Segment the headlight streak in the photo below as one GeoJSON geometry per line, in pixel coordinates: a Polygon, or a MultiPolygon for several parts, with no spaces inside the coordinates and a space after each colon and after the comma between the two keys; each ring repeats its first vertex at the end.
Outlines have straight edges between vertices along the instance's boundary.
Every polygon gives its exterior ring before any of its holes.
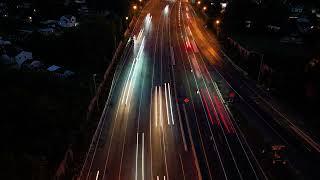
{"type": "Polygon", "coordinates": [[[162,95],[161,86],[159,86],[159,91],[160,105],[160,125],[162,128],[163,124],[162,113],[162,95]]]}
{"type": "Polygon", "coordinates": [[[138,180],[138,175],[139,177],[138,172],[139,174],[138,169],[139,164],[138,160],[140,159],[139,156],[139,134],[141,135],[141,180],[144,180],[145,174],[145,170],[144,165],[145,167],[144,163],[145,159],[144,152],[145,154],[145,145],[144,138],[145,140],[145,135],[144,133],[138,133],[137,131],[136,138],[136,145],[135,162],[135,180],[138,180]]]}
{"type": "Polygon", "coordinates": [[[172,123],[174,126],[174,120],[172,106],[171,92],[170,84],[168,82],[168,89],[169,95],[170,107],[171,117],[172,123]]]}
{"type": "Polygon", "coordinates": [[[169,5],[166,5],[164,9],[164,13],[167,15],[169,11],[169,5]]]}
{"type": "Polygon", "coordinates": [[[158,117],[157,119],[158,115],[158,88],[156,85],[155,92],[155,118],[156,128],[158,125],[158,119],[157,121],[158,117]]]}
{"type": "Polygon", "coordinates": [[[143,35],[144,29],[143,27],[139,32],[139,33],[136,39],[138,42],[140,40],[142,35],[143,35]]]}
{"type": "Polygon", "coordinates": [[[98,169],[95,180],[98,180],[99,176],[99,171],[98,169]]]}
{"type": "Polygon", "coordinates": [[[139,146],[138,148],[139,142],[139,133],[137,133],[136,136],[136,156],[135,161],[136,159],[135,163],[136,167],[135,168],[135,180],[138,180],[138,150],[139,146]]]}
{"type": "Polygon", "coordinates": [[[165,82],[165,97],[166,109],[166,113],[167,117],[168,125],[170,125],[170,120],[169,111],[168,100],[167,85],[165,82]]]}
{"type": "Polygon", "coordinates": [[[141,163],[142,169],[142,180],[144,180],[144,172],[145,174],[144,169],[144,133],[142,133],[142,159],[141,157],[142,161],[141,163]]]}
{"type": "Polygon", "coordinates": [[[148,13],[145,18],[145,25],[147,29],[149,28],[152,18],[153,17],[149,14],[151,13],[148,13]]]}
{"type": "Polygon", "coordinates": [[[124,102],[124,98],[125,100],[125,105],[127,105],[129,97],[130,95],[131,97],[131,92],[133,88],[132,87],[132,83],[134,79],[135,75],[136,75],[138,70],[137,70],[141,60],[143,49],[144,47],[145,37],[143,37],[140,48],[139,49],[137,56],[134,60],[132,65],[130,69],[130,70],[126,83],[123,96],[122,99],[122,105],[124,102]]]}

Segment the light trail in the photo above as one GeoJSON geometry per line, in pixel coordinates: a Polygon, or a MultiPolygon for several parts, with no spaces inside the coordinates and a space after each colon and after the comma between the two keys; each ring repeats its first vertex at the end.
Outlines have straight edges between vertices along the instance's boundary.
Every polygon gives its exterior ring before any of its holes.
{"type": "MultiPolygon", "coordinates": [[[[223,163],[221,158],[220,153],[217,146],[215,138],[213,138],[213,142],[213,146],[217,153],[219,161],[221,165],[225,179],[228,179],[223,163]]],[[[211,136],[213,137],[213,133],[211,128],[207,113],[206,113],[203,102],[201,97],[200,96],[201,103],[205,113],[206,117],[210,132],[211,136]]],[[[197,93],[199,94],[199,88],[198,83],[196,77],[197,76],[193,73],[192,73],[194,81],[195,81],[197,89],[198,89],[197,93]]],[[[206,159],[206,164],[208,168],[208,172],[210,176],[210,179],[212,179],[211,170],[210,172],[209,168],[210,170],[208,162],[206,159]]],[[[192,67],[192,63],[188,54],[188,59],[190,67],[192,67]]],[[[187,31],[184,25],[184,31],[186,37],[187,35],[187,31]]],[[[195,56],[195,55],[192,51],[194,58],[195,56]]],[[[197,123],[198,128],[199,130],[198,121],[197,123]]],[[[182,33],[181,34],[183,37],[182,33]]],[[[187,52],[187,49],[186,50],[187,52]]],[[[200,133],[200,130],[199,131],[200,133]]],[[[205,155],[206,157],[206,154],[205,155]]]]}
{"type": "Polygon", "coordinates": [[[125,100],[125,105],[127,105],[129,96],[131,96],[132,88],[133,90],[132,86],[132,83],[135,78],[134,78],[137,72],[137,66],[139,65],[138,62],[139,64],[141,60],[142,50],[144,46],[144,38],[143,40],[139,50],[135,63],[134,69],[130,80],[129,86],[127,91],[126,102],[125,100]]]}
{"type": "Polygon", "coordinates": [[[144,180],[144,173],[145,175],[144,168],[144,133],[142,133],[142,180],[144,180]]]}
{"type": "Polygon", "coordinates": [[[212,124],[214,124],[213,118],[212,117],[211,112],[208,105],[207,101],[204,95],[202,95],[204,94],[200,92],[200,95],[204,102],[206,110],[207,110],[207,113],[212,124]]]}
{"type": "Polygon", "coordinates": [[[192,58],[191,56],[191,61],[193,65],[194,68],[193,68],[195,71],[197,78],[202,78],[202,75],[201,70],[195,56],[193,56],[192,58]]]}
{"type": "Polygon", "coordinates": [[[165,98],[166,108],[166,112],[168,124],[169,126],[170,124],[169,110],[168,107],[168,102],[167,98],[168,100],[167,93],[168,95],[167,90],[167,85],[165,82],[165,98]]]}
{"type": "Polygon", "coordinates": [[[129,81],[131,74],[132,71],[135,63],[135,58],[131,66],[127,79],[125,87],[123,93],[121,100],[122,105],[124,103],[124,99],[128,86],[129,81]]]}
{"type": "Polygon", "coordinates": [[[138,40],[140,40],[142,35],[143,35],[144,29],[143,27],[139,32],[137,39],[138,40]]]}
{"type": "MultiPolygon", "coordinates": [[[[144,36],[140,46],[138,53],[136,58],[135,58],[130,70],[127,80],[125,88],[124,92],[125,91],[124,95],[126,97],[125,100],[125,105],[127,105],[128,101],[128,99],[131,93],[130,93],[132,89],[132,83],[135,76],[137,72],[137,65],[139,65],[142,54],[142,53],[144,46],[145,38],[144,36]]],[[[124,102],[124,97],[122,99],[122,105],[124,102]]]]}
{"type": "Polygon", "coordinates": [[[138,180],[138,145],[139,139],[139,135],[137,132],[136,139],[136,158],[135,165],[136,163],[135,174],[135,180],[138,180]]]}
{"type": "MultiPolygon", "coordinates": [[[[219,101],[220,105],[219,107],[218,105],[218,111],[223,122],[228,131],[229,132],[230,132],[229,127],[230,124],[227,125],[228,121],[227,123],[226,120],[223,118],[227,118],[224,116],[228,116],[226,117],[229,118],[229,122],[230,122],[230,118],[229,117],[224,110],[224,113],[221,113],[221,106],[224,107],[224,105],[220,102],[222,101],[219,101]]],[[[228,146],[228,148],[230,152],[235,165],[237,170],[241,180],[242,178],[243,180],[242,175],[239,170],[238,166],[236,162],[232,151],[229,145],[229,143],[226,137],[223,129],[222,126],[220,126],[222,130],[224,137],[228,146]]],[[[208,90],[208,86],[206,85],[206,81],[202,77],[205,86],[206,86],[207,91],[209,92],[208,90]]],[[[203,63],[204,64],[205,64],[203,60],[201,55],[200,54],[200,58],[203,63]]],[[[204,66],[205,70],[209,71],[206,68],[206,66],[204,66]]],[[[194,39],[192,35],[191,33],[191,35],[194,42],[194,39]]],[[[217,96],[215,96],[215,101],[217,98],[217,96]]],[[[209,76],[211,79],[210,73],[209,76]]],[[[211,95],[208,92],[209,96],[211,95]]],[[[218,115],[217,118],[219,118],[218,115]]],[[[218,94],[219,96],[219,91],[218,94]]]]}
{"type": "MultiPolygon", "coordinates": [[[[240,143],[240,144],[242,148],[245,153],[246,156],[253,171],[257,179],[258,179],[257,175],[253,167],[252,166],[251,162],[248,157],[248,156],[242,145],[242,143],[240,143]]],[[[218,88],[216,88],[215,83],[213,83],[218,94],[219,98],[223,99],[220,101],[223,102],[224,105],[224,101],[218,88]]],[[[219,119],[216,111],[213,105],[212,99],[210,98],[211,105],[214,110],[215,115],[217,118],[218,123],[219,121],[219,119]]],[[[238,141],[239,139],[238,135],[234,129],[234,128],[230,119],[230,117],[228,117],[230,121],[228,122],[231,124],[229,124],[233,130],[234,130],[236,135],[237,135],[238,141]]],[[[211,82],[213,82],[211,76],[206,67],[205,65],[204,67],[205,69],[208,74],[209,78],[210,76],[211,82]]],[[[264,176],[265,177],[266,177],[264,173],[259,164],[258,162],[258,164],[259,166],[262,171],[262,172],[264,176]]],[[[208,89],[207,91],[208,95],[210,96],[208,89]]],[[[229,112],[232,118],[232,115],[230,111],[229,112]]],[[[248,145],[249,149],[251,148],[248,145]]],[[[237,167],[238,172],[240,173],[238,169],[237,167]]],[[[201,59],[203,62],[202,58],[201,59]]],[[[227,112],[226,114],[228,114],[227,112]]],[[[227,109],[227,106],[226,107],[227,109]]],[[[229,144],[228,145],[229,147],[229,144]]]]}
{"type": "Polygon", "coordinates": [[[215,107],[211,97],[210,94],[209,90],[207,88],[206,93],[210,100],[210,104],[213,111],[214,115],[216,118],[216,122],[218,125],[219,126],[220,126],[220,122],[218,116],[218,114],[215,107]]]}
{"type": "Polygon", "coordinates": [[[167,14],[168,14],[169,10],[169,5],[166,5],[164,9],[164,13],[167,14]]]}
{"type": "Polygon", "coordinates": [[[180,152],[179,155],[179,159],[181,167],[182,172],[183,174],[184,180],[186,179],[185,174],[184,166],[182,160],[180,152]]]}
{"type": "Polygon", "coordinates": [[[159,86],[159,91],[160,105],[160,126],[163,126],[163,122],[162,111],[162,93],[161,86],[159,86]]]}
{"type": "Polygon", "coordinates": [[[187,50],[191,50],[191,45],[189,41],[189,39],[186,35],[185,39],[186,43],[186,48],[187,50]]]}
{"type": "Polygon", "coordinates": [[[158,119],[157,121],[158,117],[158,88],[156,85],[155,92],[155,116],[156,128],[158,124],[158,119]]]}
{"type": "Polygon", "coordinates": [[[98,169],[96,176],[96,178],[94,179],[98,180],[99,176],[99,171],[98,169]]]}
{"type": "Polygon", "coordinates": [[[172,106],[171,92],[170,84],[168,83],[169,98],[170,103],[170,107],[171,117],[172,123],[174,126],[174,120],[172,106]]]}
{"type": "Polygon", "coordinates": [[[145,25],[147,29],[149,29],[152,17],[151,15],[150,17],[150,13],[148,13],[145,18],[145,25]]]}
{"type": "Polygon", "coordinates": [[[235,133],[235,130],[233,126],[232,125],[231,119],[230,118],[224,106],[225,102],[220,91],[218,86],[216,82],[213,82],[214,87],[217,93],[220,100],[220,105],[221,105],[223,109],[222,109],[224,114],[225,114],[227,122],[226,122],[228,126],[228,127],[230,130],[230,132],[235,133]]]}
{"type": "Polygon", "coordinates": [[[161,140],[162,140],[161,144],[163,145],[164,161],[165,164],[166,174],[168,177],[169,180],[168,169],[167,161],[166,152],[166,148],[167,150],[166,145],[165,137],[164,128],[162,124],[161,125],[161,132],[162,136],[161,140]]]}

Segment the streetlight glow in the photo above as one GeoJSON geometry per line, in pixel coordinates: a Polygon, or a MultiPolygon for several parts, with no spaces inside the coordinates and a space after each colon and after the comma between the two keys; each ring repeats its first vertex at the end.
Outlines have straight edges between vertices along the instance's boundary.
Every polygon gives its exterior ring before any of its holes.
{"type": "Polygon", "coordinates": [[[206,5],[205,7],[204,5],[203,10],[206,11],[207,9],[206,5]]]}
{"type": "Polygon", "coordinates": [[[216,20],[216,22],[215,22],[217,25],[220,24],[220,20],[216,20]]]}
{"type": "Polygon", "coordinates": [[[197,4],[200,5],[201,3],[201,1],[198,1],[197,4]]]}
{"type": "Polygon", "coordinates": [[[136,10],[137,8],[136,4],[135,6],[134,4],[133,9],[136,10]]]}

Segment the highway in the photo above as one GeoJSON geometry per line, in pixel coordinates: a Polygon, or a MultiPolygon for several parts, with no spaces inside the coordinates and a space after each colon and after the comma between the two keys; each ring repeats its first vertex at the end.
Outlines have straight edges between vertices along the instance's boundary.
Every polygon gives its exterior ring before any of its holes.
{"type": "MultiPolygon", "coordinates": [[[[292,141],[278,131],[278,126],[267,124],[269,116],[260,113],[260,109],[248,101],[237,101],[231,107],[225,99],[227,93],[234,91],[245,100],[252,89],[245,86],[245,92],[234,90],[241,86],[239,82],[244,81],[239,74],[220,51],[219,43],[209,34],[186,1],[170,0],[150,0],[143,9],[134,27],[132,34],[134,40],[128,40],[113,79],[110,93],[94,136],[78,179],[82,180],[133,179],[138,180],[151,179],[160,180],[205,179],[214,180],[225,179],[230,180],[270,179],[270,175],[264,168],[257,156],[257,151],[253,146],[237,117],[233,115],[233,110],[237,109],[245,114],[252,124],[273,143],[281,144],[292,141]],[[260,120],[263,115],[264,121],[260,120]]],[[[291,154],[300,152],[300,146],[298,151],[291,154]]]]}

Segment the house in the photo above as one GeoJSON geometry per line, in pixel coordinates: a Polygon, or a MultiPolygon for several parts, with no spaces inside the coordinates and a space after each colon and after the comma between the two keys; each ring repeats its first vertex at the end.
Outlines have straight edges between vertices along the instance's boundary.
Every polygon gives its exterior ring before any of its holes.
{"type": "Polygon", "coordinates": [[[296,19],[300,17],[303,13],[305,11],[305,7],[304,3],[298,0],[291,0],[293,1],[288,1],[287,4],[288,9],[290,14],[289,17],[291,19],[296,19]]]}
{"type": "Polygon", "coordinates": [[[304,9],[304,5],[300,5],[302,4],[298,5],[291,5],[290,8],[291,13],[297,14],[301,14],[302,13],[304,9]]]}
{"type": "Polygon", "coordinates": [[[61,67],[54,65],[49,66],[47,69],[49,72],[54,72],[61,68],[61,67]]]}
{"type": "Polygon", "coordinates": [[[297,27],[300,33],[304,34],[309,33],[312,31],[312,27],[313,28],[311,23],[309,19],[305,17],[300,17],[302,18],[298,18],[296,22],[297,23],[297,27]]]}
{"type": "Polygon", "coordinates": [[[30,9],[32,6],[32,4],[28,2],[24,2],[22,3],[17,5],[17,9],[21,8],[22,9],[30,9]]]}
{"type": "Polygon", "coordinates": [[[47,20],[39,22],[44,25],[53,25],[57,24],[57,21],[55,20],[47,20]]]}
{"type": "Polygon", "coordinates": [[[53,65],[50,66],[46,69],[50,72],[54,73],[55,77],[62,78],[67,78],[73,76],[75,73],[69,70],[65,70],[65,69],[59,66],[53,65]]]}
{"type": "Polygon", "coordinates": [[[24,62],[33,58],[32,56],[32,52],[25,51],[21,51],[20,53],[15,56],[15,60],[17,64],[19,69],[21,68],[21,66],[24,62]]]}
{"type": "Polygon", "coordinates": [[[41,70],[42,69],[44,65],[41,61],[37,60],[35,60],[31,62],[29,66],[30,69],[36,71],[37,70],[41,70]]]}
{"type": "Polygon", "coordinates": [[[6,6],[6,4],[2,3],[0,3],[0,16],[3,17],[8,17],[8,10],[6,6]]]}
{"type": "Polygon", "coordinates": [[[66,16],[62,16],[60,19],[58,23],[61,27],[66,28],[75,27],[77,23],[76,22],[76,18],[75,16],[67,15],[66,16]]]}
{"type": "Polygon", "coordinates": [[[77,4],[85,4],[86,2],[86,0],[75,0],[73,1],[77,4]]]}
{"type": "Polygon", "coordinates": [[[37,30],[38,32],[44,35],[49,35],[54,33],[56,31],[52,28],[48,27],[49,28],[41,28],[37,30]]]}
{"type": "Polygon", "coordinates": [[[89,12],[89,10],[87,6],[83,5],[79,8],[78,9],[78,13],[82,15],[87,15],[89,12]]]}
{"type": "Polygon", "coordinates": [[[4,65],[11,65],[15,64],[14,58],[9,57],[7,54],[4,54],[0,56],[0,63],[4,65]]]}
{"type": "Polygon", "coordinates": [[[0,46],[11,45],[11,42],[9,41],[4,40],[1,36],[0,39],[0,46]]]}

